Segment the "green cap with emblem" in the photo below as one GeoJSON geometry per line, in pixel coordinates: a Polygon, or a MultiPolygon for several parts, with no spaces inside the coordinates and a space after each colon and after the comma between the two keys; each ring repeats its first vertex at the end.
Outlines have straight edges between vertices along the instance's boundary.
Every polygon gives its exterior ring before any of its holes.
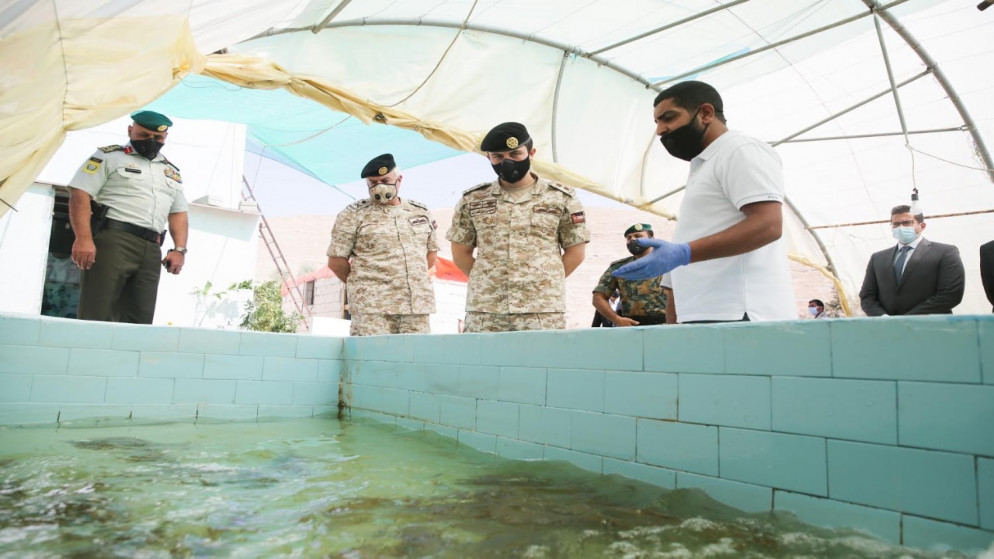
{"type": "Polygon", "coordinates": [[[157,112],[145,110],[132,113],[131,117],[133,121],[143,127],[153,131],[164,132],[174,123],[167,117],[157,112]]]}
{"type": "Polygon", "coordinates": [[[496,126],[487,133],[481,143],[481,150],[485,152],[501,152],[513,150],[529,141],[530,137],[527,130],[524,125],[516,122],[506,122],[496,126]]]}
{"type": "Polygon", "coordinates": [[[392,154],[387,153],[378,156],[369,161],[362,169],[360,178],[377,177],[386,175],[396,167],[396,163],[392,154]]]}
{"type": "Polygon", "coordinates": [[[624,236],[637,232],[644,231],[652,231],[652,227],[651,224],[642,223],[638,223],[631,226],[624,231],[624,236]]]}

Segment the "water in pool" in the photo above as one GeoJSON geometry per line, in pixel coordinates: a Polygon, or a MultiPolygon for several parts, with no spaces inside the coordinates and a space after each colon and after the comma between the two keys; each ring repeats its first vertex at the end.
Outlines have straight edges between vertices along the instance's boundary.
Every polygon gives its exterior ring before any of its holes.
{"type": "Polygon", "coordinates": [[[0,558],[56,557],[515,557],[580,558],[584,557],[679,558],[702,557],[962,557],[956,553],[939,554],[900,547],[852,531],[820,529],[804,525],[786,515],[746,514],[714,502],[698,491],[668,491],[614,476],[602,477],[559,462],[516,462],[480,453],[431,432],[406,431],[374,423],[309,420],[231,424],[173,424],[106,428],[0,429],[0,558]]]}

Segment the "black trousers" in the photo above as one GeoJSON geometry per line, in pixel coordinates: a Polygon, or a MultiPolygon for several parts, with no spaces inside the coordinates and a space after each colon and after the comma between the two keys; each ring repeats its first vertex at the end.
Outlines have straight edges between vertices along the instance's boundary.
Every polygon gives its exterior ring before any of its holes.
{"type": "Polygon", "coordinates": [[[105,229],[98,233],[94,239],[97,251],[95,261],[90,270],[82,271],[78,318],[85,320],[151,324],[154,315],[162,256],[160,246],[124,231],[105,229]]]}

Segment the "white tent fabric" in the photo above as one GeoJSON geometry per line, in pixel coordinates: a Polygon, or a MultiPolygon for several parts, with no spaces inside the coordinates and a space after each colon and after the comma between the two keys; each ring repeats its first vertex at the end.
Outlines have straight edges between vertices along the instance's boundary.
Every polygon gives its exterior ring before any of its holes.
{"type": "Polygon", "coordinates": [[[845,298],[855,298],[869,254],[892,243],[886,221],[890,207],[908,201],[912,187],[922,192],[930,239],[959,245],[968,272],[967,296],[957,312],[989,312],[979,283],[977,246],[994,237],[994,175],[988,146],[994,126],[994,10],[980,12],[966,0],[568,0],[303,0],[292,2],[249,0],[193,0],[189,3],[130,0],[4,0],[0,10],[0,214],[14,204],[61,142],[65,131],[92,126],[120,116],[153,100],[189,73],[200,73],[250,88],[283,88],[364,120],[416,130],[428,139],[471,152],[487,129],[504,120],[523,121],[535,137],[540,172],[670,218],[677,215],[687,166],[667,156],[652,132],[651,102],[657,91],[686,78],[708,81],[722,93],[730,126],[775,144],[784,162],[787,182],[789,238],[794,257],[834,274],[845,298]]]}

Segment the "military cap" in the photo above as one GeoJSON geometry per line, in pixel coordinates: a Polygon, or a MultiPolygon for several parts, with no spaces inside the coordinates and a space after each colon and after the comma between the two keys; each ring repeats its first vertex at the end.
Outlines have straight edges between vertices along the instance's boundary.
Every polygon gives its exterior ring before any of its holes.
{"type": "Polygon", "coordinates": [[[391,154],[387,153],[378,156],[369,161],[363,168],[361,174],[361,178],[384,176],[394,169],[396,165],[394,158],[391,154]]]}
{"type": "Polygon", "coordinates": [[[485,152],[500,152],[513,150],[529,141],[530,137],[524,125],[516,122],[505,122],[491,129],[484,138],[481,143],[481,150],[485,152]]]}
{"type": "Polygon", "coordinates": [[[652,227],[651,224],[641,223],[636,223],[624,231],[624,237],[632,233],[643,231],[652,231],[652,227]]]}
{"type": "Polygon", "coordinates": [[[150,130],[161,132],[165,131],[174,123],[167,117],[157,112],[145,110],[134,113],[130,115],[134,122],[150,130]]]}

